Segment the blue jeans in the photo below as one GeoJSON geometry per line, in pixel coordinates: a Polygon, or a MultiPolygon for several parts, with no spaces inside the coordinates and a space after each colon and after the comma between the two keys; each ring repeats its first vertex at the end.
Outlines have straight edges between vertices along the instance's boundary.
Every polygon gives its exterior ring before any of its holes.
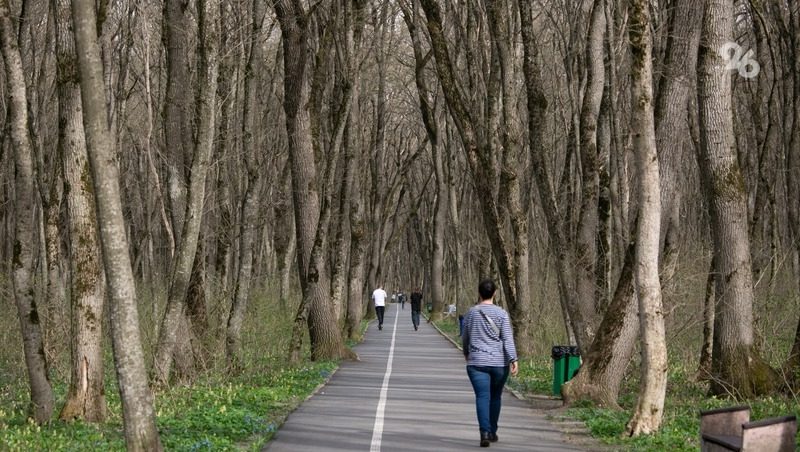
{"type": "Polygon", "coordinates": [[[420,311],[418,311],[412,310],[411,314],[412,322],[415,328],[419,326],[420,320],[420,311]]]}
{"type": "Polygon", "coordinates": [[[497,433],[498,421],[502,403],[501,400],[503,389],[509,373],[509,367],[470,366],[472,365],[465,366],[476,397],[476,408],[479,427],[482,432],[497,433]]]}

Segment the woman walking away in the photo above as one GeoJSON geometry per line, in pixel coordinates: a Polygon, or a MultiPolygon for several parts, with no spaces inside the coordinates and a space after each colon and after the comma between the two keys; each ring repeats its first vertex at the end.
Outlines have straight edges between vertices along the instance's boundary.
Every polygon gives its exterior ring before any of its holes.
{"type": "Polygon", "coordinates": [[[480,447],[487,447],[493,442],[498,441],[497,433],[503,388],[509,374],[516,375],[518,371],[518,364],[511,323],[507,312],[492,302],[496,289],[494,282],[488,278],[480,282],[478,289],[481,301],[468,311],[464,319],[464,328],[462,334],[462,345],[467,364],[466,369],[475,393],[477,416],[480,432],[480,447]]]}

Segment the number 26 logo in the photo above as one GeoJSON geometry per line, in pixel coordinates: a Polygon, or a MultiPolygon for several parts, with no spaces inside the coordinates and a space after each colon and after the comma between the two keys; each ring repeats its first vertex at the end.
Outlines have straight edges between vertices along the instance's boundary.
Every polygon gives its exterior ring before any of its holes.
{"type": "Polygon", "coordinates": [[[727,42],[719,49],[718,54],[727,62],[723,69],[728,70],[737,70],[740,76],[748,79],[757,76],[760,71],[760,64],[753,58],[754,52],[751,48],[746,53],[740,45],[734,42],[727,42]]]}

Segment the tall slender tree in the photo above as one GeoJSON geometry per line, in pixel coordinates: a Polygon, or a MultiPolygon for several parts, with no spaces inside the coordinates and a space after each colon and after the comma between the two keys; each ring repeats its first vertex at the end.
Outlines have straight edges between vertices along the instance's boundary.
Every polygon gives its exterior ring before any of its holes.
{"type": "Polygon", "coordinates": [[[58,61],[57,85],[59,101],[59,129],[58,152],[63,160],[69,237],[71,333],[71,378],[67,399],[59,416],[62,420],[82,419],[89,422],[103,422],[107,414],[105,394],[103,356],[103,312],[105,297],[105,281],[99,249],[99,239],[97,235],[97,218],[84,132],[77,59],[69,1],[59,0],[55,2],[56,42],[58,61]]]}
{"type": "MultiPolygon", "coordinates": [[[[284,107],[288,140],[297,245],[297,258],[303,297],[295,319],[290,355],[292,361],[299,361],[301,351],[302,327],[306,325],[310,334],[312,359],[326,359],[352,356],[345,346],[331,306],[327,301],[330,295],[330,276],[323,257],[326,253],[327,232],[325,195],[324,191],[333,170],[334,163],[328,165],[328,177],[320,176],[314,155],[308,106],[309,86],[309,50],[310,28],[308,14],[300,0],[279,0],[273,4],[282,32],[284,67],[284,107]]],[[[328,162],[336,162],[335,157],[328,162]]]]}
{"type": "Polygon", "coordinates": [[[218,74],[218,50],[220,8],[218,0],[199,0],[197,7],[199,16],[200,80],[197,86],[196,98],[198,125],[198,131],[195,144],[182,228],[177,254],[172,266],[167,306],[162,320],[154,365],[156,383],[163,385],[168,385],[175,347],[179,337],[178,328],[186,313],[185,300],[198,244],[205,197],[206,175],[210,162],[216,128],[216,97],[218,74]]]}
{"type": "Polygon", "coordinates": [[[49,422],[54,406],[54,397],[48,373],[48,368],[35,296],[34,277],[35,240],[36,224],[34,218],[34,171],[27,105],[27,93],[17,37],[17,27],[12,19],[8,1],[2,0],[0,4],[0,48],[3,57],[9,101],[8,120],[14,155],[16,221],[15,225],[12,269],[13,275],[12,282],[23,341],[23,347],[31,394],[31,415],[37,423],[49,422]]]}
{"type": "Polygon", "coordinates": [[[731,42],[734,17],[733,0],[706,0],[698,66],[698,98],[700,142],[699,157],[701,177],[705,179],[705,198],[709,206],[716,278],[716,301],[712,363],[712,377],[711,392],[715,394],[735,394],[747,397],[772,391],[779,380],[773,369],[762,359],[755,348],[753,328],[753,303],[754,299],[745,186],[734,146],[731,76],[720,53],[726,43],[731,42]]]}
{"type": "Polygon", "coordinates": [[[264,59],[264,51],[261,43],[263,23],[266,16],[266,5],[264,0],[252,0],[252,34],[253,40],[245,69],[245,101],[243,107],[243,118],[242,131],[247,179],[244,198],[241,208],[242,221],[239,236],[240,247],[239,268],[226,331],[226,355],[230,366],[237,368],[240,364],[240,337],[251,287],[254,248],[256,232],[256,223],[259,205],[258,199],[261,186],[260,151],[256,145],[256,128],[258,89],[258,69],[264,59]]]}
{"type": "Polygon", "coordinates": [[[640,388],[635,411],[626,428],[628,434],[632,436],[652,433],[658,430],[662,422],[667,381],[667,352],[658,261],[660,238],[661,208],[659,176],[653,103],[652,74],[652,38],[649,0],[633,0],[629,33],[632,58],[632,99],[635,111],[633,124],[639,195],[639,212],[636,230],[636,245],[635,286],[638,299],[640,334],[642,349],[640,388]]]}
{"type": "Polygon", "coordinates": [[[159,435],[156,427],[152,393],[149,388],[140,335],[135,283],[129,253],[129,246],[121,204],[119,182],[119,171],[115,163],[114,143],[108,126],[101,58],[97,35],[97,22],[94,2],[90,0],[73,0],[72,5],[72,14],[79,71],[84,125],[97,213],[104,266],[108,282],[110,305],[110,313],[115,365],[122,403],[126,446],[128,451],[158,451],[162,449],[159,435]]]}

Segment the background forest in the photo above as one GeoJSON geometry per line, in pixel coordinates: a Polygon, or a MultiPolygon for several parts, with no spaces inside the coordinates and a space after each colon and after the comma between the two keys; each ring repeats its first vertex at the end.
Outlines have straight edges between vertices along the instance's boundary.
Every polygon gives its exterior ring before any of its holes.
{"type": "MultiPolygon", "coordinates": [[[[71,1],[3,0],[0,4],[3,106],[0,110],[0,303],[0,431],[17,432],[6,445],[24,448],[27,434],[56,418],[80,423],[42,426],[54,436],[95,435],[92,424],[123,428],[127,449],[193,448],[201,438],[174,436],[220,419],[172,428],[165,407],[202,393],[225,409],[252,380],[292,389],[281,395],[255,395],[248,409],[278,416],[304,391],[314,387],[361,336],[372,289],[382,284],[388,292],[421,288],[435,322],[451,302],[463,314],[476,300],[474,285],[487,274],[500,282],[499,302],[511,313],[518,347],[533,368],[546,364],[552,344],[576,344],[582,350],[583,370],[563,389],[566,403],[608,409],[630,437],[660,431],[677,381],[690,386],[697,400],[775,400],[774,410],[797,410],[800,363],[800,6],[792,0],[321,0],[71,1]]],[[[276,420],[251,418],[252,428],[236,432],[224,447],[247,447],[250,435],[273,432],[276,420]]]]}

